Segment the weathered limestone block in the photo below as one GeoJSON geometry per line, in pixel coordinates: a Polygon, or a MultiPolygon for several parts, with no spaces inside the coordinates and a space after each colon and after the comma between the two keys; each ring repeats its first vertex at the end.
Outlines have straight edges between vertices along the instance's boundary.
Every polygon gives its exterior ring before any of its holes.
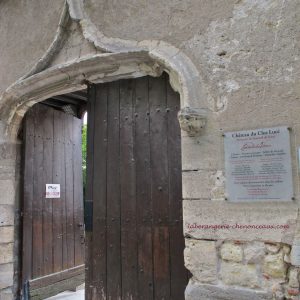
{"type": "Polygon", "coordinates": [[[261,291],[243,288],[221,286],[205,284],[201,284],[192,280],[190,280],[185,292],[185,299],[188,300],[251,300],[269,300],[273,299],[271,291],[261,291]]]}
{"type": "MultiPolygon", "coordinates": [[[[197,139],[192,139],[187,136],[182,136],[181,142],[182,146],[182,170],[207,170],[218,169],[222,168],[223,164],[218,160],[214,158],[221,156],[221,151],[220,147],[216,147],[216,143],[220,137],[215,134],[209,134],[200,137],[197,139]]],[[[221,134],[218,132],[219,136],[221,134]]]]}
{"type": "Polygon", "coordinates": [[[225,198],[225,189],[224,187],[216,186],[217,187],[213,187],[211,191],[211,199],[214,201],[221,201],[225,200],[226,196],[225,198]]]}
{"type": "Polygon", "coordinates": [[[291,247],[288,245],[283,245],[282,250],[284,254],[284,261],[289,264],[291,264],[291,247]]]}
{"type": "Polygon", "coordinates": [[[10,244],[0,244],[0,264],[4,264],[8,263],[13,262],[13,243],[8,243],[10,244]]]}
{"type": "Polygon", "coordinates": [[[17,154],[16,149],[17,151],[17,144],[15,143],[0,143],[0,158],[1,160],[10,159],[15,159],[17,154]]]}
{"type": "Polygon", "coordinates": [[[13,300],[14,296],[13,298],[13,293],[11,289],[7,289],[0,291],[0,300],[13,300]]]}
{"type": "Polygon", "coordinates": [[[284,289],[282,285],[279,283],[277,282],[275,283],[271,286],[271,290],[273,294],[275,299],[278,300],[282,300],[286,299],[284,297],[284,289]]]}
{"type": "Polygon", "coordinates": [[[245,265],[233,262],[229,262],[223,261],[221,264],[221,273],[220,271],[221,278],[223,282],[224,283],[228,285],[234,285],[248,287],[252,288],[259,287],[260,285],[257,274],[256,270],[256,266],[252,264],[245,265]]]}
{"type": "MultiPolygon", "coordinates": [[[[287,292],[289,296],[288,299],[298,299],[296,300],[300,299],[298,297],[296,298],[292,296],[299,296],[300,292],[298,288],[289,288],[288,287],[287,292]],[[290,297],[291,296],[293,297],[290,297]]],[[[284,299],[286,299],[285,297],[284,299]]]]}
{"type": "Polygon", "coordinates": [[[86,55],[96,54],[97,52],[93,44],[86,40],[84,38],[80,30],[78,23],[74,22],[73,21],[70,25],[69,29],[71,33],[72,34],[69,34],[67,39],[65,42],[63,51],[59,51],[51,63],[51,67],[64,63],[67,59],[69,61],[78,59],[86,55]]]}
{"type": "Polygon", "coordinates": [[[288,283],[289,287],[295,288],[299,288],[299,270],[300,269],[291,267],[289,270],[288,275],[288,283]]]}
{"type": "Polygon", "coordinates": [[[284,279],[286,277],[287,267],[286,263],[285,263],[283,258],[284,256],[283,251],[278,252],[280,253],[274,254],[270,254],[265,256],[263,268],[263,272],[268,275],[274,278],[280,278],[284,279]]]}
{"type": "Polygon", "coordinates": [[[188,268],[198,282],[210,283],[217,281],[217,256],[215,243],[214,241],[210,241],[194,240],[186,239],[186,247],[184,253],[185,261],[185,265],[187,269],[188,268]]]}
{"type": "Polygon", "coordinates": [[[233,243],[224,243],[221,247],[220,252],[221,258],[224,260],[237,262],[241,262],[243,259],[243,251],[240,245],[237,245],[233,243]]]}
{"type": "Polygon", "coordinates": [[[0,205],[0,227],[3,226],[15,225],[14,224],[14,214],[13,205],[0,205]]]}
{"type": "Polygon", "coordinates": [[[0,196],[1,194],[0,201],[0,205],[3,204],[14,204],[15,196],[15,185],[13,180],[0,180],[0,196]]]}
{"type": "Polygon", "coordinates": [[[0,243],[9,243],[13,242],[14,238],[14,227],[12,226],[7,226],[3,227],[0,227],[0,243]]]}
{"type": "MultiPolygon", "coordinates": [[[[257,241],[264,241],[283,242],[288,244],[292,244],[295,232],[298,207],[293,203],[266,203],[262,206],[255,203],[233,203],[226,201],[217,201],[205,200],[197,201],[183,200],[184,233],[196,239],[222,240],[257,241]],[[248,224],[252,225],[269,224],[288,224],[289,228],[285,230],[264,230],[252,228],[253,229],[234,228],[238,224],[248,224]],[[208,225],[228,224],[233,227],[228,229],[220,228],[203,229],[199,228],[189,228],[188,225],[194,223],[208,225]]],[[[200,186],[199,189],[202,189],[202,181],[194,182],[194,187],[200,186]]],[[[207,180],[203,184],[207,184],[207,180]]]]}
{"type": "Polygon", "coordinates": [[[271,244],[267,243],[266,246],[267,252],[274,254],[278,253],[281,247],[281,245],[279,244],[271,244]]]}
{"type": "Polygon", "coordinates": [[[284,253],[286,254],[290,254],[291,250],[291,247],[287,245],[284,245],[283,248],[282,247],[284,253]]]}
{"type": "Polygon", "coordinates": [[[260,263],[264,257],[265,253],[265,246],[263,242],[255,242],[245,245],[244,252],[244,258],[246,263],[260,263]]]}
{"type": "Polygon", "coordinates": [[[0,179],[8,180],[7,179],[15,180],[16,176],[16,168],[17,164],[15,160],[13,159],[2,159],[4,160],[0,160],[0,179]]]}
{"type": "Polygon", "coordinates": [[[4,264],[0,265],[0,289],[2,289],[13,285],[13,264],[11,263],[9,264],[4,264]]]}
{"type": "Polygon", "coordinates": [[[287,264],[291,264],[291,258],[290,254],[284,254],[284,262],[289,263],[287,264]]]}
{"type": "Polygon", "coordinates": [[[212,171],[192,171],[188,172],[183,172],[182,175],[182,187],[183,191],[182,191],[184,200],[185,199],[210,199],[210,191],[212,187],[211,176],[213,176],[214,172],[212,171]]]}
{"type": "Polygon", "coordinates": [[[211,177],[211,181],[213,182],[213,186],[211,190],[211,199],[215,201],[221,201],[225,200],[225,177],[222,171],[220,170],[219,170],[212,176],[211,177]]]}

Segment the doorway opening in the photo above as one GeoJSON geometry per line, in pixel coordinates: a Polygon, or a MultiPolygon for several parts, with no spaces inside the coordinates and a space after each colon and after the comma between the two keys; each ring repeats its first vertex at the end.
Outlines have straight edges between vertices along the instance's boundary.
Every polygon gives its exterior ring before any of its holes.
{"type": "Polygon", "coordinates": [[[23,191],[21,204],[22,214],[22,251],[21,260],[22,268],[21,275],[22,297],[26,299],[44,299],[69,289],[73,290],[84,283],[85,270],[84,263],[84,235],[83,176],[85,159],[82,154],[85,146],[83,142],[84,116],[87,100],[87,90],[53,97],[37,104],[30,108],[24,117],[21,135],[23,142],[23,191]]]}
{"type": "Polygon", "coordinates": [[[184,243],[182,220],[181,139],[181,134],[177,116],[180,106],[179,95],[170,87],[168,74],[164,73],[160,78],[148,77],[89,85],[88,90],[54,97],[32,107],[25,116],[23,129],[24,155],[22,284],[24,299],[28,294],[33,299],[43,299],[68,289],[72,289],[86,280],[85,299],[131,299],[136,300],[183,299],[189,275],[185,268],[183,255],[184,243]],[[59,197],[46,197],[46,183],[55,188],[60,185],[59,197]],[[87,132],[87,169],[85,169],[85,147],[82,143],[87,132]],[[86,109],[88,113],[88,131],[83,121],[86,109]],[[83,204],[83,189],[86,190],[83,204]],[[83,221],[83,208],[85,216],[85,225],[83,221]]]}

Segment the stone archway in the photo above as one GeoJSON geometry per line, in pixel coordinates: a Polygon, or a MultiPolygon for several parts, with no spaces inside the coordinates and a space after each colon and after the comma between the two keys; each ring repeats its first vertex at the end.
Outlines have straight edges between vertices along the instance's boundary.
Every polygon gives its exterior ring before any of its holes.
{"type": "Polygon", "coordinates": [[[9,140],[14,140],[16,131],[26,110],[35,103],[57,94],[62,94],[84,88],[87,82],[95,83],[112,81],[124,78],[134,78],[148,75],[153,76],[160,76],[164,70],[169,74],[170,82],[173,89],[180,93],[181,108],[188,107],[208,110],[207,97],[198,71],[190,59],[179,49],[163,41],[147,40],[139,42],[106,37],[102,32],[98,31],[85,12],[82,0],[68,0],[62,13],[58,29],[54,40],[44,55],[29,72],[8,88],[0,98],[0,120],[6,124],[6,135],[9,140]],[[88,55],[83,58],[50,67],[53,59],[61,50],[66,40],[66,29],[72,22],[78,22],[82,31],[83,39],[91,43],[103,53],[99,54],[88,55]]]}

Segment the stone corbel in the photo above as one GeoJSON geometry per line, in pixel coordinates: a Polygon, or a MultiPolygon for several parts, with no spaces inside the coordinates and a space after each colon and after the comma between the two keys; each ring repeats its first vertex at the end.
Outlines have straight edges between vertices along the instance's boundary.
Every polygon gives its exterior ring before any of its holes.
{"type": "Polygon", "coordinates": [[[188,136],[193,137],[200,136],[203,131],[206,125],[207,118],[207,114],[206,110],[202,109],[198,109],[189,107],[183,107],[178,113],[178,119],[182,130],[187,132],[188,136]]]}

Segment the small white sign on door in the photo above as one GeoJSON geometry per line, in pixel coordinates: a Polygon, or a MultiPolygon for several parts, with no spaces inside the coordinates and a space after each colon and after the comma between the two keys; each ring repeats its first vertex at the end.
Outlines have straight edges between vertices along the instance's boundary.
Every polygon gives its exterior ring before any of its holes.
{"type": "Polygon", "coordinates": [[[60,198],[60,184],[46,184],[46,198],[60,198]]]}

